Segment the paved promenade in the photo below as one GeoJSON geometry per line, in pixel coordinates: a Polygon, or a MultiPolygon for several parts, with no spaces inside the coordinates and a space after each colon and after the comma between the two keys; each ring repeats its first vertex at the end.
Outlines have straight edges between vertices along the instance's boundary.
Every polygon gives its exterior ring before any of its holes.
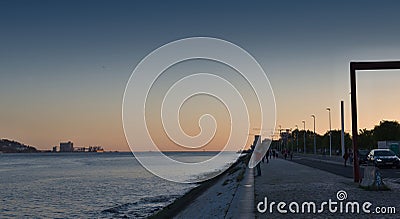
{"type": "MultiPolygon", "coordinates": [[[[350,179],[282,159],[273,159],[268,163],[261,163],[262,176],[255,177],[255,206],[267,198],[268,208],[272,201],[276,203],[273,207],[271,212],[269,207],[264,213],[256,212],[256,218],[400,218],[400,203],[399,199],[400,191],[400,184],[392,183],[388,184],[392,191],[366,191],[360,188],[350,179]],[[300,212],[302,212],[302,204],[305,202],[314,202],[316,205],[316,211],[320,210],[322,202],[329,202],[329,198],[333,202],[337,202],[338,209],[334,214],[329,210],[328,205],[324,205],[324,211],[321,213],[308,213],[306,204],[304,213],[290,213],[288,206],[291,202],[297,202],[300,207],[300,212]],[[346,213],[346,202],[358,202],[360,213],[350,213],[346,213]],[[396,214],[378,214],[376,207],[396,207],[396,214]],[[277,209],[277,202],[285,202],[288,213],[280,213],[277,209]],[[370,215],[362,212],[362,204],[366,202],[370,202],[373,204],[367,209],[371,210],[370,215]],[[347,195],[346,199],[340,200],[336,197],[339,190],[343,190],[347,195]],[[339,203],[343,203],[343,209],[340,214],[339,203]]],[[[349,212],[351,212],[351,206],[348,205],[349,212]]],[[[265,205],[260,205],[262,211],[265,205]]],[[[294,210],[296,205],[293,204],[294,210]]]]}
{"type": "Polygon", "coordinates": [[[182,218],[200,219],[205,218],[218,218],[222,219],[227,218],[255,218],[254,209],[254,178],[253,169],[247,168],[243,162],[236,167],[238,167],[237,171],[231,173],[227,173],[218,180],[214,185],[209,188],[202,194],[194,200],[188,200],[189,204],[173,218],[179,219],[182,218]]]}
{"type": "Polygon", "coordinates": [[[277,158],[261,164],[262,175],[254,177],[255,169],[249,169],[242,163],[241,168],[232,174],[228,173],[196,199],[190,200],[190,204],[174,218],[292,218],[400,218],[400,184],[387,182],[391,191],[367,191],[359,188],[358,184],[354,183],[352,178],[342,176],[307,166],[288,160],[277,158]],[[284,202],[285,206],[281,207],[287,213],[280,213],[277,206],[279,202],[284,202]],[[371,213],[364,212],[362,205],[368,202],[372,205],[365,208],[371,213]],[[239,183],[236,179],[241,175],[244,170],[243,178],[239,183]],[[384,214],[378,211],[384,208],[388,213],[384,214]],[[291,212],[296,210],[296,203],[299,207],[298,212],[291,212]],[[256,210],[258,205],[261,212],[256,210]],[[265,207],[265,200],[268,206],[265,207]],[[315,213],[313,205],[315,203],[315,213]]]}

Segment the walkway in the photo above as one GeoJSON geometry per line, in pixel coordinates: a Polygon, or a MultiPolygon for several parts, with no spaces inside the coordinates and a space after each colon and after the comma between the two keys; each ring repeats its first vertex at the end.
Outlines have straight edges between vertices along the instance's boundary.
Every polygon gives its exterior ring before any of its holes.
{"type": "MultiPolygon", "coordinates": [[[[390,184],[392,191],[366,191],[358,187],[358,184],[353,183],[352,179],[343,177],[337,175],[282,159],[272,159],[268,164],[263,162],[262,167],[262,176],[255,178],[255,205],[267,198],[267,203],[276,202],[284,202],[288,205],[293,202],[299,203],[301,208],[301,204],[305,202],[314,202],[317,206],[317,210],[321,209],[321,203],[326,202],[330,199],[335,202],[338,202],[337,195],[338,191],[342,190],[346,192],[347,198],[342,201],[343,203],[356,201],[362,204],[367,201],[373,204],[370,208],[374,210],[376,206],[394,206],[399,213],[400,211],[400,203],[398,200],[400,193],[400,185],[396,184],[390,184]]],[[[285,214],[279,213],[275,205],[270,213],[269,207],[265,213],[256,212],[256,218],[352,218],[381,218],[399,218],[399,214],[389,214],[383,215],[359,213],[361,214],[349,214],[337,212],[331,213],[325,205],[325,210],[321,213],[308,213],[306,208],[306,213],[302,214],[294,213],[289,212],[285,214]]],[[[288,210],[288,206],[286,206],[286,210],[288,210]]]]}

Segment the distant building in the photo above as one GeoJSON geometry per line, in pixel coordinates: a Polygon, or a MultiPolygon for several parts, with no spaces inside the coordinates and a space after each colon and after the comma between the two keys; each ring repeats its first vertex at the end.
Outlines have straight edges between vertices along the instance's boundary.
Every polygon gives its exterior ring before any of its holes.
{"type": "Polygon", "coordinates": [[[376,142],[378,143],[378,148],[381,149],[389,149],[393,151],[393,152],[397,154],[395,155],[400,155],[400,141],[380,141],[376,142]]]}
{"type": "Polygon", "coordinates": [[[74,147],[74,151],[79,152],[85,152],[86,150],[86,148],[84,147],[74,147]]]}
{"type": "Polygon", "coordinates": [[[88,152],[104,152],[104,149],[100,146],[90,146],[88,150],[88,152]]]}
{"type": "Polygon", "coordinates": [[[55,146],[52,148],[52,152],[57,152],[57,146],[55,146]]]}
{"type": "Polygon", "coordinates": [[[66,142],[61,142],[60,145],[60,152],[73,152],[74,150],[73,143],[70,141],[66,142]]]}

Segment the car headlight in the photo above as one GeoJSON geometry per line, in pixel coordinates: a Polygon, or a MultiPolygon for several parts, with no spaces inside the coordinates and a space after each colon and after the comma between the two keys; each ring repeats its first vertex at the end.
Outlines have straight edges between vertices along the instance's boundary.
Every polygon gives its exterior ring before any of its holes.
{"type": "Polygon", "coordinates": [[[382,160],[378,158],[377,159],[376,158],[377,162],[382,162],[382,160]]]}

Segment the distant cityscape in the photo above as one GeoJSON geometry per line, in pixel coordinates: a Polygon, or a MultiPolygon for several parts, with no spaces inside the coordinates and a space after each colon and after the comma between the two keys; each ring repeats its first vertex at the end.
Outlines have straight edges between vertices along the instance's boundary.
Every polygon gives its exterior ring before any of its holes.
{"type": "Polygon", "coordinates": [[[74,146],[74,143],[70,141],[66,142],[60,142],[59,146],[53,146],[51,150],[39,150],[32,146],[26,145],[22,143],[13,140],[5,139],[0,139],[0,153],[28,153],[49,152],[55,153],[64,152],[95,152],[100,153],[105,152],[102,146],[86,146],[88,147],[80,146],[74,146]]]}
{"type": "Polygon", "coordinates": [[[99,152],[104,152],[104,150],[101,146],[97,146],[79,147],[74,147],[74,146],[73,142],[69,141],[67,142],[60,142],[59,149],[58,151],[57,151],[57,147],[59,146],[55,146],[52,148],[52,152],[99,152]]]}

